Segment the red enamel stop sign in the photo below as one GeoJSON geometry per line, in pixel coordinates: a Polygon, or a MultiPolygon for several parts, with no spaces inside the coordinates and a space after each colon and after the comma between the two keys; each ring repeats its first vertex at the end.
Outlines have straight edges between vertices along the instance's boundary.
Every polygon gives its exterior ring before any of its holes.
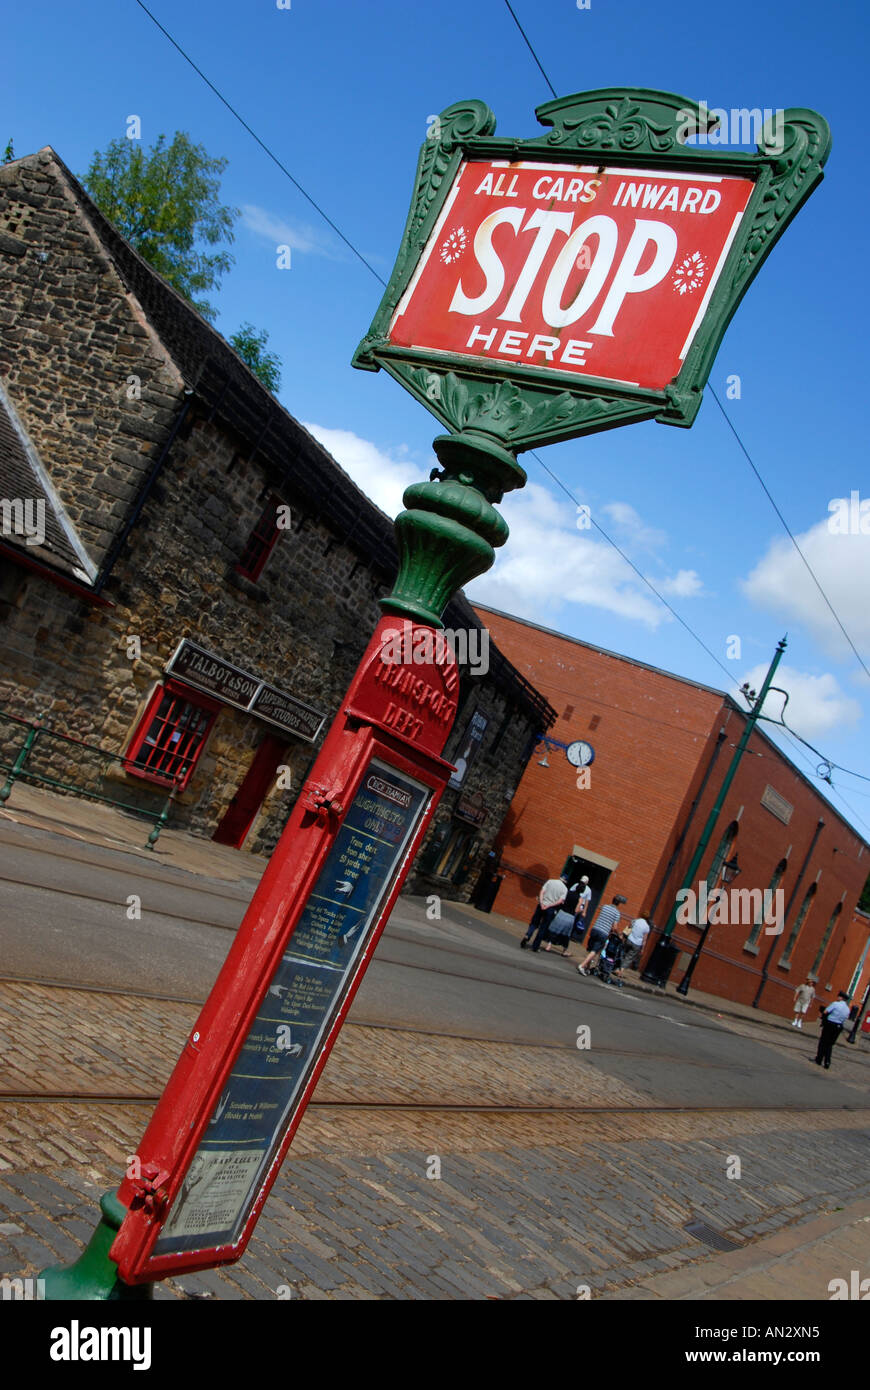
{"type": "Polygon", "coordinates": [[[660,390],[676,377],[701,323],[754,186],[752,179],[690,171],[642,170],[535,162],[463,161],[413,277],[394,314],[388,334],[391,345],[437,351],[660,390]]]}

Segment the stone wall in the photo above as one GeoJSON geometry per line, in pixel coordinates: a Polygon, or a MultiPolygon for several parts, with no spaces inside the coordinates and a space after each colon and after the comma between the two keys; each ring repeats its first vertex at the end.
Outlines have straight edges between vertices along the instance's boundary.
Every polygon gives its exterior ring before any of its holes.
{"type": "MultiPolygon", "coordinates": [[[[10,397],[92,559],[105,563],[147,477],[155,478],[141,515],[106,574],[101,603],[83,599],[9,559],[0,561],[0,704],[8,713],[36,717],[105,751],[105,757],[41,736],[30,765],[46,774],[153,807],[166,793],[124,772],[119,763],[176,646],[185,637],[333,717],[381,612],[376,599],[388,590],[383,569],[368,565],[349,536],[339,536],[287,482],[277,482],[256,459],[256,443],[215,422],[196,395],[185,395],[184,382],[72,195],[50,153],[0,168],[0,258],[10,275],[0,294],[3,372],[10,397]],[[290,507],[290,519],[256,584],[239,577],[235,568],[270,492],[290,507]]],[[[476,700],[491,722],[462,794],[483,791],[488,807],[480,844],[492,842],[519,776],[535,716],[509,707],[505,684],[484,676],[465,680],[466,701],[447,751],[453,751],[476,700]]],[[[178,796],[171,823],[211,836],[270,726],[224,705],[187,788],[178,796]]],[[[270,791],[245,846],[266,853],[274,846],[316,749],[290,737],[283,761],[291,770],[291,788],[270,791]]],[[[22,734],[0,714],[0,756],[10,761],[22,734]]],[[[373,510],[360,493],[360,514],[373,510]]],[[[448,791],[445,811],[458,799],[448,791]]],[[[471,891],[473,874],[459,891],[471,891]]]]}

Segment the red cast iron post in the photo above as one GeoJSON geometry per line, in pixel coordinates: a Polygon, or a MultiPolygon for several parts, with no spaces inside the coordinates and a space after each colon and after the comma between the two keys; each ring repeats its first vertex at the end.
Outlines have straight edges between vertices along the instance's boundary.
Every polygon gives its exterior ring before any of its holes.
{"type": "Polygon", "coordinates": [[[396,527],[401,562],[393,593],[381,602],[385,611],[303,788],[222,968],[119,1189],[101,1198],[102,1218],[87,1249],[74,1265],[42,1271],[48,1299],[122,1299],[150,1297],[152,1279],[237,1260],[243,1252],[453,767],[440,757],[455,718],[458,677],[453,654],[440,632],[442,611],[456,589],[490,567],[509,530],[493,504],[526,479],[512,452],[493,439],[477,434],[438,437],[434,445],[442,467],[426,482],[409,487],[396,527]],[[278,1117],[268,1135],[259,1123],[267,1113],[278,1117]],[[220,1215],[220,1184],[228,1195],[220,1215]]]}

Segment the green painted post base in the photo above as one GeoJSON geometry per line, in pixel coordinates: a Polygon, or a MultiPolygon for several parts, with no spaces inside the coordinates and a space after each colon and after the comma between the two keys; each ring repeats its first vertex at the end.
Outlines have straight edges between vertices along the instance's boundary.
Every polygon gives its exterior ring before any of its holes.
{"type": "Polygon", "coordinates": [[[40,1273],[39,1279],[44,1281],[44,1296],[46,1301],[141,1301],[153,1298],[153,1284],[145,1284],[134,1286],[126,1284],[118,1277],[117,1266],[109,1257],[109,1251],[127,1211],[114,1192],[106,1192],[100,1200],[102,1217],[85,1251],[71,1266],[51,1266],[40,1273]]]}

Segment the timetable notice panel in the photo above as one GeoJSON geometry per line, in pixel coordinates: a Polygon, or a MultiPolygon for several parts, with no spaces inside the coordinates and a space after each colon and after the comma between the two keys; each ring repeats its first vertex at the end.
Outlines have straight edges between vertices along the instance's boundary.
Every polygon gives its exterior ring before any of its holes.
{"type": "Polygon", "coordinates": [[[293,1106],[317,1060],[319,1044],[344,997],[352,969],[378,919],[378,908],[388,895],[408,845],[429,801],[430,789],[375,758],[369,764],[244,1043],[176,1197],[153,1253],[159,1255],[207,1248],[236,1241],[292,1117],[293,1106]]]}

